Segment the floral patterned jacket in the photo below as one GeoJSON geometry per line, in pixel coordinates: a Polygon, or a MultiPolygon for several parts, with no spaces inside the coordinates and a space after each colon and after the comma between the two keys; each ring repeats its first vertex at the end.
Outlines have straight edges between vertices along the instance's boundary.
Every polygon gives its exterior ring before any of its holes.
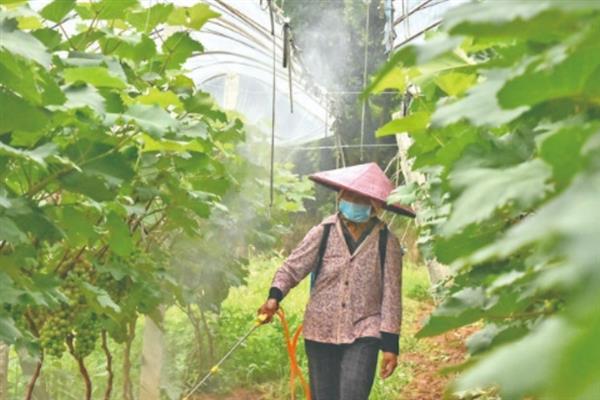
{"type": "Polygon", "coordinates": [[[384,226],[383,222],[377,225],[351,255],[343,235],[339,213],[326,218],[318,225],[312,228],[275,273],[272,283],[271,292],[281,292],[279,296],[283,297],[316,267],[319,247],[323,234],[325,224],[333,224],[328,239],[322,265],[305,311],[304,320],[304,335],[305,339],[326,343],[340,344],[353,342],[356,338],[368,336],[382,338],[382,350],[398,353],[398,340],[400,332],[402,312],[401,287],[402,267],[402,250],[398,240],[390,231],[388,238],[384,269],[384,278],[382,282],[378,243],[380,229],[384,226]]]}

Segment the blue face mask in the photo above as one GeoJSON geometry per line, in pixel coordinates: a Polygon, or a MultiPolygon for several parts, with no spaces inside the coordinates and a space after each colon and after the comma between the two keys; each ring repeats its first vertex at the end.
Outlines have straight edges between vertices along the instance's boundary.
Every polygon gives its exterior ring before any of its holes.
{"type": "Polygon", "coordinates": [[[345,218],[353,222],[360,223],[368,221],[370,217],[372,208],[371,205],[358,204],[344,200],[340,200],[339,205],[339,209],[345,218]]]}

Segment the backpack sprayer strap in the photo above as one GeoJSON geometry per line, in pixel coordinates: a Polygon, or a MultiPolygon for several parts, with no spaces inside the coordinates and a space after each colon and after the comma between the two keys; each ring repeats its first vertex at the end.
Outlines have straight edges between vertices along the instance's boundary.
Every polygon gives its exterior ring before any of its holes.
{"type": "Polygon", "coordinates": [[[379,236],[379,240],[378,247],[379,245],[380,264],[382,283],[383,288],[383,284],[385,269],[385,262],[387,249],[388,233],[388,229],[385,224],[381,230],[380,229],[379,236]]]}
{"type": "Polygon", "coordinates": [[[379,236],[379,244],[378,242],[380,260],[381,282],[381,303],[383,303],[384,291],[385,279],[384,281],[385,273],[385,262],[387,249],[388,233],[388,229],[385,224],[381,230],[380,229],[379,236]]]}
{"type": "Polygon", "coordinates": [[[316,266],[314,270],[311,274],[310,288],[312,290],[315,284],[316,280],[321,268],[323,261],[324,254],[325,252],[331,228],[333,224],[325,224],[322,238],[320,244],[318,253],[317,262],[316,266]]]}
{"type": "MultiPolygon", "coordinates": [[[[325,253],[330,231],[333,224],[325,224],[322,238],[320,243],[319,248],[316,266],[311,274],[310,281],[310,286],[311,292],[314,287],[323,262],[324,253],[325,253]]],[[[385,262],[387,249],[388,233],[388,229],[385,224],[380,230],[379,235],[379,241],[378,246],[380,258],[380,265],[382,284],[382,290],[383,288],[385,269],[385,262]]]]}

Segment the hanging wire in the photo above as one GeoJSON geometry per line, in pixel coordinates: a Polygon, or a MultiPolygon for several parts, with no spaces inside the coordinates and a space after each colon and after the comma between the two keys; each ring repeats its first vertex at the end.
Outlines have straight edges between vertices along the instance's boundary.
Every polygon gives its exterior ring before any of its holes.
{"type": "Polygon", "coordinates": [[[277,59],[277,49],[276,36],[274,30],[274,26],[272,6],[272,1],[268,0],[268,4],[270,11],[272,31],[273,59],[273,69],[272,92],[272,111],[271,134],[271,145],[270,168],[270,208],[272,208],[274,201],[274,171],[275,149],[275,133],[276,103],[276,99],[277,59]]]}
{"type": "Polygon", "coordinates": [[[324,129],[324,137],[327,138],[328,136],[329,126],[328,128],[329,112],[329,105],[327,102],[325,105],[325,110],[324,129]]]}
{"type": "MultiPolygon", "coordinates": [[[[365,43],[363,73],[363,91],[366,87],[367,81],[368,57],[369,37],[370,5],[372,1],[366,0],[366,9],[365,36],[365,43]]],[[[361,142],[360,160],[363,161],[364,159],[364,149],[363,149],[365,134],[365,119],[367,98],[362,99],[361,124],[361,142]]]]}
{"type": "Polygon", "coordinates": [[[293,91],[292,68],[292,60],[291,55],[292,41],[291,28],[289,23],[285,22],[283,26],[283,50],[283,63],[282,61],[283,68],[288,68],[289,95],[290,103],[290,113],[293,113],[293,91]]]}
{"type": "Polygon", "coordinates": [[[274,36],[275,36],[275,21],[273,7],[272,0],[267,0],[268,2],[268,6],[270,18],[271,35],[274,36]]]}
{"type": "Polygon", "coordinates": [[[339,133],[337,133],[336,136],[336,149],[338,153],[343,167],[346,167],[346,163],[345,154],[343,148],[345,147],[342,142],[341,137],[339,133]]]}
{"type": "Polygon", "coordinates": [[[283,49],[282,66],[283,68],[287,68],[289,60],[290,53],[289,40],[289,30],[290,28],[289,23],[285,22],[283,26],[283,45],[284,45],[283,49]]]}

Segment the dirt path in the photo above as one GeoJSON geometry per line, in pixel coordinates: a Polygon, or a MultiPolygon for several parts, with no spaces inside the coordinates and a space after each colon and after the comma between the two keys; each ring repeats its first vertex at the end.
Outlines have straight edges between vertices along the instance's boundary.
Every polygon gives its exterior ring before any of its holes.
{"type": "MultiPolygon", "coordinates": [[[[477,328],[469,327],[459,329],[436,337],[421,339],[428,350],[427,352],[410,352],[402,355],[402,361],[409,364],[412,370],[412,379],[404,388],[398,400],[438,400],[443,399],[444,387],[452,379],[452,375],[443,375],[439,372],[445,367],[459,364],[465,360],[466,354],[465,339],[474,332],[477,328]]],[[[432,310],[434,306],[422,302],[422,308],[419,313],[418,320],[422,322],[432,310]]],[[[416,331],[420,327],[416,326],[416,331]]]]}
{"type": "Polygon", "coordinates": [[[222,395],[219,396],[215,395],[204,395],[193,397],[193,400],[262,400],[263,396],[262,393],[245,389],[239,388],[224,396],[222,395]]]}

